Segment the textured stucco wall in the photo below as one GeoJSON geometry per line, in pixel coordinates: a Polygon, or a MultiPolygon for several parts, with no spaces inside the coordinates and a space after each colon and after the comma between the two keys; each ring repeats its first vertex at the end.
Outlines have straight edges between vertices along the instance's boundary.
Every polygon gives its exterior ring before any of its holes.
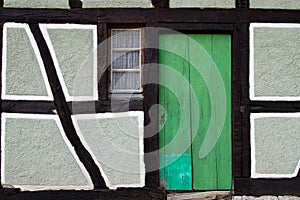
{"type": "Polygon", "coordinates": [[[94,73],[93,68],[97,69],[97,65],[96,61],[93,56],[98,56],[93,51],[97,52],[94,48],[94,41],[97,45],[97,41],[93,40],[97,40],[97,37],[94,38],[93,29],[64,29],[64,26],[62,24],[61,29],[57,28],[48,28],[47,31],[57,59],[58,63],[60,69],[69,94],[71,96],[93,96],[93,77],[94,73]]]}
{"type": "Polygon", "coordinates": [[[234,8],[235,6],[235,0],[170,0],[170,6],[171,8],[184,7],[191,7],[208,8],[234,8]]]}
{"type": "MultiPolygon", "coordinates": [[[[78,119],[78,116],[73,116],[73,120],[78,124],[77,128],[79,128],[86,143],[102,168],[109,183],[108,183],[111,188],[122,186],[126,186],[128,187],[133,186],[140,187],[144,186],[144,182],[145,176],[144,172],[143,155],[141,147],[143,147],[143,139],[141,134],[141,130],[143,123],[138,116],[128,116],[118,117],[118,115],[111,117],[105,117],[109,114],[97,114],[96,116],[85,119],[83,114],[78,119]]],[[[133,112],[139,115],[143,115],[143,112],[133,112]]]]}
{"type": "Polygon", "coordinates": [[[151,0],[82,0],[83,4],[83,7],[86,8],[95,7],[93,8],[100,7],[133,7],[150,8],[152,7],[151,0]]]}
{"type": "Polygon", "coordinates": [[[24,28],[7,28],[6,52],[7,56],[6,63],[6,71],[5,75],[6,77],[4,81],[6,81],[6,89],[5,93],[8,95],[21,95],[44,96],[48,96],[40,68],[34,51],[27,34],[24,28]]]}
{"type": "Polygon", "coordinates": [[[64,9],[69,8],[68,0],[4,0],[4,7],[8,7],[23,8],[62,8],[64,9]]]}
{"type": "Polygon", "coordinates": [[[255,8],[272,9],[270,8],[279,9],[300,9],[300,1],[298,0],[250,0],[250,8],[255,8]]]}
{"type": "Polygon", "coordinates": [[[285,97],[299,97],[300,95],[300,45],[300,28],[292,28],[254,27],[253,34],[254,38],[253,47],[254,45],[254,53],[252,49],[254,60],[251,59],[254,64],[254,93],[256,97],[265,96],[270,97],[274,96],[285,97]]]}
{"type": "Polygon", "coordinates": [[[54,119],[38,119],[28,118],[28,115],[19,115],[18,118],[10,118],[11,114],[5,114],[5,116],[1,115],[6,119],[2,123],[2,127],[6,126],[2,131],[2,142],[4,149],[2,156],[2,163],[4,170],[4,183],[12,185],[24,185],[23,188],[30,189],[38,186],[42,187],[53,186],[59,186],[70,187],[80,186],[83,188],[89,187],[88,181],[65,143],[54,119]]]}
{"type": "Polygon", "coordinates": [[[298,171],[296,170],[298,163],[300,160],[300,151],[299,153],[300,145],[300,115],[297,117],[293,117],[283,116],[279,114],[273,116],[261,116],[264,114],[251,114],[252,121],[251,128],[253,132],[251,133],[252,163],[252,169],[253,171],[255,167],[255,171],[256,175],[252,172],[252,176],[257,177],[265,176],[274,177],[281,175],[284,177],[289,174],[294,174],[296,169],[295,177],[298,171]],[[256,163],[252,162],[255,158],[256,163]]]}
{"type": "MultiPolygon", "coordinates": [[[[84,8],[111,7],[122,7],[127,8],[125,7],[140,8],[149,8],[153,7],[150,0],[82,0],[84,8]]],[[[175,8],[178,7],[188,7],[211,8],[235,8],[235,0],[187,0],[183,1],[179,0],[170,0],[170,6],[175,8]]],[[[69,8],[68,1],[66,0],[46,0],[42,1],[34,0],[28,0],[24,1],[16,0],[4,0],[4,7],[12,7],[35,8],[62,8],[64,9],[69,8]]]]}

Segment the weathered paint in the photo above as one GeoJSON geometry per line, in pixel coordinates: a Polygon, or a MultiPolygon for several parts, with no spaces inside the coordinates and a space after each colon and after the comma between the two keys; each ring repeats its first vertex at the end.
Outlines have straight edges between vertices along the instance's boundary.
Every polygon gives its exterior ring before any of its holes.
{"type": "MultiPolygon", "coordinates": [[[[193,133],[194,140],[192,145],[193,151],[193,166],[194,188],[203,190],[226,189],[231,189],[231,126],[231,37],[228,35],[191,35],[190,37],[193,39],[203,47],[211,57],[220,73],[225,88],[226,98],[222,105],[226,108],[225,121],[222,128],[221,125],[213,124],[215,132],[208,132],[211,125],[211,119],[215,116],[221,115],[221,109],[214,109],[221,105],[212,104],[211,95],[209,95],[213,92],[208,89],[202,76],[198,74],[194,68],[191,68],[191,73],[190,82],[197,96],[197,102],[199,102],[199,110],[195,110],[195,106],[192,106],[192,119],[196,112],[200,112],[200,121],[192,121],[193,125],[199,123],[199,129],[193,133]],[[217,141],[217,142],[211,151],[206,157],[200,158],[198,153],[206,141],[207,142],[210,140],[205,140],[206,134],[216,134],[211,138],[217,141]],[[220,137],[215,133],[219,130],[222,131],[220,137]]],[[[208,60],[199,58],[201,65],[203,68],[212,66],[208,60]]],[[[189,55],[193,55],[193,49],[190,49],[189,55]]],[[[216,87],[215,90],[221,90],[221,88],[216,87]]],[[[222,93],[222,90],[217,93],[222,93]]]]}
{"type": "Polygon", "coordinates": [[[57,189],[92,189],[93,187],[89,176],[82,164],[76,155],[73,148],[66,137],[58,117],[53,115],[23,114],[17,114],[3,113],[1,122],[2,132],[2,140],[1,173],[2,183],[19,187],[24,190],[57,189]]]}
{"type": "Polygon", "coordinates": [[[300,24],[286,24],[254,23],[250,25],[250,98],[253,100],[300,100],[300,62],[299,64],[300,56],[300,24]]]}
{"type": "MultiPolygon", "coordinates": [[[[159,77],[162,84],[160,87],[159,100],[160,104],[164,106],[164,111],[160,110],[160,134],[161,178],[162,184],[166,185],[168,189],[175,189],[179,190],[188,189],[231,189],[231,60],[231,40],[229,35],[189,35],[192,40],[186,36],[180,35],[162,35],[159,40],[160,46],[160,64],[165,65],[170,67],[178,73],[190,84],[186,85],[180,78],[173,77],[166,67],[160,66],[159,77]],[[226,98],[222,106],[226,108],[224,127],[214,127],[215,132],[208,132],[212,129],[210,124],[214,116],[219,116],[223,109],[215,109],[218,105],[211,106],[211,101],[210,97],[213,92],[208,90],[207,84],[197,69],[189,63],[190,59],[194,62],[196,61],[200,62],[202,67],[214,67],[215,64],[220,74],[226,91],[222,91],[216,92],[222,94],[225,92],[226,98]],[[187,166],[183,167],[183,162],[177,162],[176,159],[167,162],[165,157],[169,157],[173,154],[180,154],[191,155],[193,170],[193,186],[179,185],[185,181],[173,181],[180,176],[180,172],[176,171],[173,165],[178,164],[177,168],[188,170],[184,173],[190,174],[187,166]],[[204,146],[208,148],[210,144],[203,144],[208,142],[213,144],[212,150],[208,152],[210,154],[198,157],[204,153],[200,149],[204,146]],[[175,48],[177,52],[168,52],[161,49],[168,49],[167,45],[175,48]],[[195,54],[196,51],[201,53],[203,47],[207,54],[195,54]],[[189,47],[200,48],[202,49],[198,51],[189,47]],[[165,172],[172,173],[173,176],[168,176],[165,172]],[[173,91],[166,87],[172,85],[173,91]],[[221,132],[221,136],[216,133],[219,129],[221,132]],[[169,182],[178,184],[170,186],[169,182]],[[200,112],[200,123],[197,117],[200,112]],[[196,92],[196,97],[192,96],[193,92],[196,92]],[[214,135],[207,136],[207,132],[214,135]],[[199,102],[199,108],[196,102],[199,102]],[[193,129],[199,125],[199,128],[193,129]],[[172,167],[168,168],[171,163],[172,167]],[[209,53],[210,57],[206,57],[209,53]]],[[[223,87],[211,87],[221,91],[223,87]]],[[[208,77],[214,77],[211,73],[208,77]]],[[[211,126],[217,126],[217,123],[213,125],[211,126]]],[[[186,165],[190,163],[185,162],[186,165]]]]}
{"type": "MultiPolygon", "coordinates": [[[[168,189],[174,190],[172,189],[183,190],[192,189],[192,180],[186,180],[188,178],[193,178],[189,176],[184,177],[185,180],[178,181],[182,176],[181,174],[192,174],[191,167],[187,166],[191,163],[191,151],[190,146],[191,140],[189,131],[190,123],[190,90],[189,85],[184,82],[189,79],[189,65],[187,61],[180,57],[166,51],[160,50],[160,64],[168,66],[177,71],[184,79],[179,79],[172,77],[166,78],[171,75],[164,67],[160,67],[159,73],[160,79],[163,83],[164,86],[160,86],[159,103],[165,108],[165,116],[160,116],[161,120],[165,121],[164,126],[160,133],[160,143],[164,145],[160,155],[163,160],[163,165],[161,170],[165,177],[161,177],[161,181],[165,181],[168,189]],[[176,160],[176,159],[180,157],[180,154],[186,154],[184,163],[176,160]],[[172,86],[178,90],[171,90],[166,86],[172,86]],[[180,146],[187,147],[183,151],[180,146]],[[182,170],[184,169],[188,171],[181,171],[175,169],[177,168],[182,170]],[[178,153],[178,157],[171,156],[178,153]]],[[[180,50],[182,55],[188,57],[188,53],[187,49],[181,47],[186,47],[187,37],[184,35],[166,35],[160,36],[159,41],[160,49],[166,49],[168,45],[173,45],[175,48],[180,50]]]]}
{"type": "Polygon", "coordinates": [[[165,167],[160,176],[161,182],[162,185],[167,188],[171,190],[190,190],[192,185],[192,170],[191,155],[189,154],[167,154],[160,157],[162,162],[166,163],[170,163],[165,167]]]}
{"type": "Polygon", "coordinates": [[[275,0],[277,1],[271,0],[250,0],[250,8],[255,8],[272,9],[300,9],[300,1],[298,0],[275,0]]]}
{"type": "Polygon", "coordinates": [[[251,167],[251,177],[256,178],[289,178],[297,176],[297,174],[300,168],[300,154],[299,150],[300,146],[299,139],[300,141],[300,113],[253,113],[251,116],[251,158],[252,162],[251,167]]]}

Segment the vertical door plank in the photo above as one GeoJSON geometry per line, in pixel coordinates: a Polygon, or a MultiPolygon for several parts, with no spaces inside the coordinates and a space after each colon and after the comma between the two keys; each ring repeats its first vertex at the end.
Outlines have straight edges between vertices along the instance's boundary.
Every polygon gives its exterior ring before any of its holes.
{"type": "MultiPolygon", "coordinates": [[[[202,76],[197,73],[196,69],[192,66],[191,73],[191,84],[197,96],[197,101],[201,109],[197,109],[194,99],[191,99],[191,110],[192,126],[199,125],[199,129],[195,132],[191,131],[194,138],[192,148],[194,189],[205,190],[227,189],[231,189],[231,88],[231,66],[230,62],[231,58],[230,53],[230,36],[222,35],[190,35],[190,37],[199,43],[204,48],[214,61],[220,73],[223,80],[226,92],[226,104],[227,110],[225,122],[221,136],[215,135],[215,139],[218,140],[216,144],[210,152],[203,158],[199,158],[199,152],[202,145],[211,121],[211,117],[214,115],[218,115],[218,110],[212,109],[211,105],[210,92],[202,76]],[[196,112],[200,112],[200,120],[193,120],[194,116],[198,114],[196,112]]],[[[211,62],[205,57],[198,55],[200,66],[204,68],[210,66],[211,68],[211,62]]],[[[194,60],[195,55],[197,51],[190,49],[190,60],[194,60]]],[[[215,131],[223,127],[214,127],[215,131]]],[[[215,76],[211,75],[211,79],[215,76]]]]}
{"type": "Polygon", "coordinates": [[[189,128],[190,124],[189,88],[189,66],[187,60],[183,58],[187,56],[187,37],[182,35],[162,35],[159,42],[160,46],[160,63],[159,70],[161,80],[160,81],[164,83],[164,86],[160,86],[160,90],[163,87],[164,94],[160,94],[160,96],[165,95],[159,101],[166,111],[164,117],[161,115],[163,111],[160,111],[160,120],[165,122],[163,131],[160,132],[161,137],[164,141],[164,149],[161,149],[160,155],[163,169],[161,169],[163,177],[161,177],[161,182],[165,183],[167,189],[172,190],[192,190],[192,185],[191,154],[190,141],[191,141],[189,128]],[[178,56],[178,54],[182,55],[183,57],[178,56]]]}
{"type": "Polygon", "coordinates": [[[216,160],[218,168],[218,189],[231,189],[232,179],[232,136],[232,132],[231,125],[232,127],[231,114],[231,35],[214,35],[213,37],[212,44],[213,48],[212,52],[212,56],[215,61],[217,65],[223,80],[226,92],[226,106],[227,108],[226,113],[226,117],[222,133],[217,144],[217,158],[216,160]]]}
{"type": "MultiPolygon", "coordinates": [[[[215,162],[216,149],[214,148],[205,158],[201,159],[199,157],[199,152],[201,147],[210,123],[211,117],[211,101],[209,92],[206,84],[203,77],[199,74],[197,69],[193,66],[191,70],[191,77],[190,79],[192,87],[196,94],[197,100],[191,99],[191,110],[192,126],[198,126],[197,132],[192,132],[193,140],[192,150],[193,166],[193,177],[194,183],[193,185],[194,189],[200,189],[207,190],[212,189],[217,187],[216,183],[217,175],[216,163],[215,162]],[[200,114],[200,120],[194,120],[194,116],[196,116],[198,111],[200,114]],[[200,105],[197,107],[196,101],[200,105]]],[[[195,46],[198,48],[203,48],[211,56],[212,46],[211,42],[212,36],[210,35],[189,35],[193,40],[188,41],[191,43],[197,42],[199,45],[195,46]]],[[[190,60],[199,60],[199,63],[194,63],[199,65],[201,72],[205,70],[204,68],[210,65],[208,58],[203,58],[203,55],[197,55],[202,50],[196,49],[190,49],[190,60]]],[[[195,45],[190,44],[191,47],[195,45]]]]}

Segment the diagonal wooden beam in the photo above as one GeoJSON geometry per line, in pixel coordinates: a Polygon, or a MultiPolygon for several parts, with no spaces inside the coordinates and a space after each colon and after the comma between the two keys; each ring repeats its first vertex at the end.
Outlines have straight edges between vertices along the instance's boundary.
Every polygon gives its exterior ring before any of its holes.
{"type": "Polygon", "coordinates": [[[53,60],[50,53],[49,49],[43,36],[38,24],[30,24],[30,28],[35,39],[41,54],[42,59],[44,63],[45,68],[49,82],[54,98],[54,103],[60,119],[62,123],[63,128],[69,141],[74,147],[76,153],[83,164],[87,170],[93,182],[95,188],[100,189],[106,189],[107,187],[105,182],[98,167],[89,152],[85,148],[81,142],[77,134],[73,123],[71,117],[71,113],[69,109],[63,92],[62,87],[56,72],[53,60]]]}

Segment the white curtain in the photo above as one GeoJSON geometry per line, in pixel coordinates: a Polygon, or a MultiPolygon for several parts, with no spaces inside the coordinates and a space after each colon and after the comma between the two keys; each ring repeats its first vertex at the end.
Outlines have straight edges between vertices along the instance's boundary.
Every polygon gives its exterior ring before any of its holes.
{"type": "Polygon", "coordinates": [[[112,74],[111,79],[112,90],[140,90],[141,80],[140,76],[141,70],[141,63],[140,59],[141,55],[141,44],[140,39],[141,35],[140,30],[112,30],[112,67],[111,72],[112,74]]]}

